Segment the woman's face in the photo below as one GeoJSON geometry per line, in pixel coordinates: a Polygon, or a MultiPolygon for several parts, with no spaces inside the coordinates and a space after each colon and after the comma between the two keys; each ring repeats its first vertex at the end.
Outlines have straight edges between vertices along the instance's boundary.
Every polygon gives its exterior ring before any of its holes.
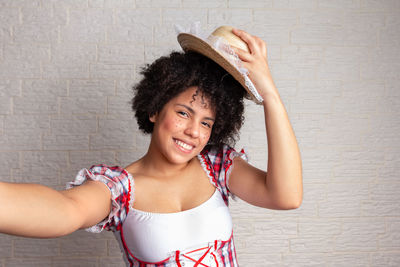
{"type": "Polygon", "coordinates": [[[152,141],[167,160],[173,163],[185,163],[200,153],[207,143],[210,137],[215,117],[214,109],[210,106],[210,102],[197,87],[191,87],[186,90],[168,102],[159,113],[150,117],[150,120],[154,123],[154,127],[152,135],[152,141]]]}

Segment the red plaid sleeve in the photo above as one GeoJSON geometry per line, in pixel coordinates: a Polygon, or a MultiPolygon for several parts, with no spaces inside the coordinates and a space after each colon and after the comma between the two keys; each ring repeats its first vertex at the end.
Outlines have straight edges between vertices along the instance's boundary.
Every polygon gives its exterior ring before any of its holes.
{"type": "Polygon", "coordinates": [[[233,195],[229,189],[228,185],[229,181],[229,175],[233,168],[233,159],[238,156],[242,158],[247,161],[247,156],[243,149],[239,153],[233,148],[225,144],[220,146],[206,146],[204,150],[200,153],[199,158],[202,164],[203,168],[205,168],[211,181],[218,189],[222,194],[224,201],[228,206],[228,201],[230,195],[234,199],[236,195],[233,195]]]}
{"type": "Polygon", "coordinates": [[[117,166],[111,167],[104,165],[95,165],[88,169],[83,169],[79,171],[74,181],[67,183],[67,189],[83,184],[87,180],[89,179],[103,182],[109,189],[112,196],[111,206],[111,211],[107,218],[97,224],[86,229],[86,231],[98,233],[105,229],[109,231],[119,231],[122,226],[122,224],[126,217],[130,207],[133,203],[133,185],[134,187],[132,176],[124,169],[117,166]]]}

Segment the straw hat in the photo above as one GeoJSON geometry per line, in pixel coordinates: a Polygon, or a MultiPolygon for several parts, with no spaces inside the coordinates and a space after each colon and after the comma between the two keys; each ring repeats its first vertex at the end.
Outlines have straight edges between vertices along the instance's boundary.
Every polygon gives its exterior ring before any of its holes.
{"type": "Polygon", "coordinates": [[[221,66],[229,73],[245,88],[248,93],[248,98],[252,100],[258,104],[262,103],[263,99],[258,93],[254,85],[248,76],[248,70],[242,67],[242,62],[230,46],[232,46],[240,48],[246,51],[249,51],[247,44],[232,32],[233,27],[227,26],[220,26],[211,35],[206,38],[201,37],[198,30],[193,30],[190,32],[180,32],[177,37],[179,43],[184,51],[195,51],[211,59],[221,66]]]}

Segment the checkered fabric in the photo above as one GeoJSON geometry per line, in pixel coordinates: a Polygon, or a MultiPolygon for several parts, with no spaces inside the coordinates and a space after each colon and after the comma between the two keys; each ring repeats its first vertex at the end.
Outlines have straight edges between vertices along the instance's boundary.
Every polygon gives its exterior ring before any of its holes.
{"type": "Polygon", "coordinates": [[[235,195],[232,194],[228,187],[229,175],[232,170],[233,163],[233,159],[238,156],[242,158],[247,161],[247,156],[242,148],[239,154],[234,148],[227,145],[223,145],[219,147],[215,146],[206,146],[203,150],[198,156],[199,159],[209,178],[211,182],[221,193],[226,204],[226,205],[230,204],[228,202],[229,197],[235,198],[235,195]]]}
{"type": "Polygon", "coordinates": [[[129,207],[133,204],[134,196],[132,192],[134,186],[134,182],[131,175],[124,169],[117,166],[112,167],[102,164],[98,165],[93,165],[89,170],[83,169],[79,171],[74,181],[67,184],[67,189],[83,184],[88,178],[96,181],[100,181],[107,185],[111,193],[112,203],[111,212],[107,218],[95,225],[86,229],[86,231],[97,233],[101,232],[104,229],[110,231],[119,231],[129,211],[129,207]]]}

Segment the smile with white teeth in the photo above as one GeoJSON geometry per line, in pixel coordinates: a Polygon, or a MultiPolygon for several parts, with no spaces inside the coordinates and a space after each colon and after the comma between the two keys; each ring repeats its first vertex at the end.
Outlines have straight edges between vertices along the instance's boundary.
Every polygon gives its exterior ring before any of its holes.
{"type": "Polygon", "coordinates": [[[185,143],[181,141],[175,139],[175,143],[181,147],[186,150],[190,150],[193,149],[193,146],[185,143]]]}

